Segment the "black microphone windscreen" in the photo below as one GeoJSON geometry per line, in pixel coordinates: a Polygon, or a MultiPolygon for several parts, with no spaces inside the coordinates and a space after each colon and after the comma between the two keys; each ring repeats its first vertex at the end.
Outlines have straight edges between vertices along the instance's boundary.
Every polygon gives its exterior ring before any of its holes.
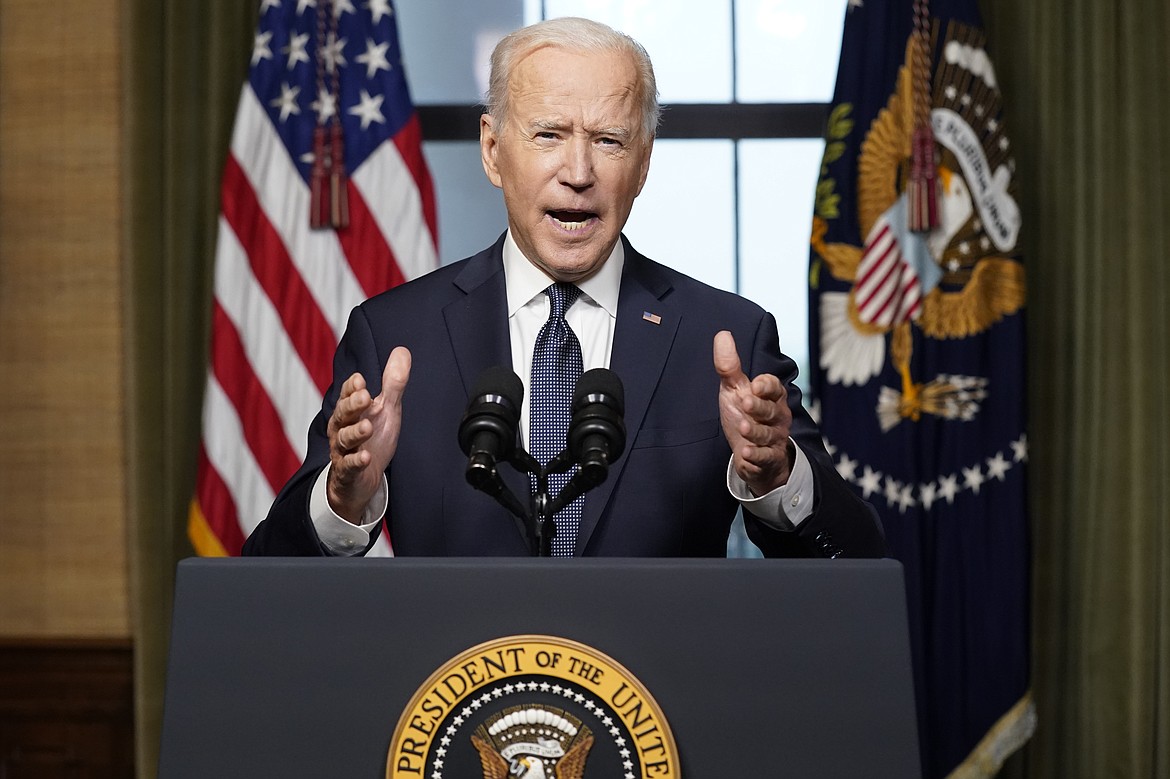
{"type": "Polygon", "coordinates": [[[574,393],[572,406],[575,411],[587,404],[601,402],[611,406],[620,414],[624,414],[624,387],[619,377],[613,371],[603,368],[596,368],[583,373],[578,382],[574,393]]]}
{"type": "Polygon", "coordinates": [[[522,380],[509,368],[501,366],[493,366],[484,370],[477,379],[471,394],[471,402],[475,403],[481,397],[494,395],[502,397],[512,405],[512,411],[518,414],[520,409],[524,392],[522,380]]]}

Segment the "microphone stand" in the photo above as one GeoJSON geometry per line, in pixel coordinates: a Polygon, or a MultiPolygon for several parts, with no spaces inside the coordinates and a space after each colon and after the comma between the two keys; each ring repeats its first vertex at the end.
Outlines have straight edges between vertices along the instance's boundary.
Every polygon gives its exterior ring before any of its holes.
{"type": "Polygon", "coordinates": [[[534,536],[537,557],[551,557],[551,551],[552,539],[556,532],[555,522],[548,510],[550,501],[548,494],[548,475],[542,468],[537,476],[537,490],[531,497],[534,516],[534,536]]]}
{"type": "Polygon", "coordinates": [[[567,472],[574,465],[566,450],[554,458],[547,466],[542,468],[536,460],[526,453],[525,454],[533,468],[528,472],[536,475],[537,489],[530,499],[533,518],[533,538],[535,543],[537,557],[551,557],[552,539],[556,532],[554,517],[555,511],[559,510],[560,506],[554,507],[555,501],[551,499],[549,494],[548,479],[549,475],[567,472]]]}
{"type": "Polygon", "coordinates": [[[526,506],[515,497],[502,480],[494,462],[489,458],[485,462],[473,461],[467,472],[467,481],[472,487],[489,495],[523,523],[532,553],[540,557],[551,557],[552,538],[556,532],[554,514],[572,500],[562,500],[571,489],[568,483],[554,500],[549,494],[549,475],[567,472],[574,464],[567,449],[557,456],[546,467],[542,467],[533,456],[518,446],[506,461],[518,471],[536,478],[536,490],[531,493],[526,506]]]}

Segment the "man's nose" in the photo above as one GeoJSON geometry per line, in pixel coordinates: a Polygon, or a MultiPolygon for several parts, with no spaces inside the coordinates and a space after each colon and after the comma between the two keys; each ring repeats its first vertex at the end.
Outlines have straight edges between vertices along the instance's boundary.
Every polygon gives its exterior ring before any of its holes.
{"type": "Polygon", "coordinates": [[[594,178],[592,151],[592,145],[589,139],[572,136],[564,146],[564,153],[560,175],[560,180],[562,184],[579,190],[587,188],[592,185],[594,178]]]}

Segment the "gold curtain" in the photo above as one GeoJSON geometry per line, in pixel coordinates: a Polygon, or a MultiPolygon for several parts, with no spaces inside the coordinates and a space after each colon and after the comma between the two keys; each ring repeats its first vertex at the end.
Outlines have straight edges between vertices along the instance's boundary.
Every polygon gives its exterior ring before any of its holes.
{"type": "Polygon", "coordinates": [[[220,178],[237,101],[247,68],[258,4],[247,0],[128,0],[126,13],[124,79],[126,157],[124,162],[127,288],[127,419],[132,624],[135,638],[137,758],[139,776],[152,777],[156,772],[170,611],[176,561],[192,553],[185,535],[186,510],[193,491],[199,437],[220,178]]]}
{"type": "Polygon", "coordinates": [[[1168,777],[1170,770],[1170,414],[1165,410],[1170,374],[1170,288],[1167,184],[1170,135],[1170,16],[1164,0],[1032,0],[985,0],[983,9],[1015,142],[1024,218],[1024,257],[1029,269],[1029,362],[1031,515],[1034,546],[1033,683],[1040,724],[1032,742],[1010,765],[1010,775],[1044,777],[1168,777]]]}
{"type": "MultiPolygon", "coordinates": [[[[1031,508],[1034,546],[1033,685],[1040,720],[1033,741],[1008,764],[1004,774],[1020,777],[1165,777],[1170,775],[1170,415],[1162,406],[1170,381],[1170,200],[1167,195],[1170,153],[1170,15],[1162,0],[1103,2],[1096,0],[983,0],[982,6],[1016,147],[1029,286],[1031,508]]],[[[241,0],[130,0],[126,51],[128,360],[132,584],[136,646],[140,776],[154,775],[175,561],[190,552],[183,532],[198,443],[219,176],[251,44],[257,3],[241,0]]]]}

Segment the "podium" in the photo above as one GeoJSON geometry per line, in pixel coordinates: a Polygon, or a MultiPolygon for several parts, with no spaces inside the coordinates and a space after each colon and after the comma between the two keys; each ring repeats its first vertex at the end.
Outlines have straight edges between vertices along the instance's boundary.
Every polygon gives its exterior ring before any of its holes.
{"type": "MultiPolygon", "coordinates": [[[[187,559],[179,564],[167,681],[159,776],[163,779],[186,777],[386,777],[397,725],[428,682],[445,702],[437,671],[469,649],[507,637],[548,636],[579,643],[609,657],[635,678],[658,706],[678,748],[670,774],[695,779],[736,777],[919,777],[920,771],[902,566],[891,560],[381,559],[266,559],[187,559]]],[[[459,736],[443,771],[404,764],[409,776],[477,779],[484,775],[472,746],[459,736]]],[[[591,760],[583,779],[622,779],[591,760]]],[[[465,677],[478,684],[484,675],[469,668],[465,677]]],[[[598,756],[604,746],[604,727],[597,733],[598,756]]]]}

